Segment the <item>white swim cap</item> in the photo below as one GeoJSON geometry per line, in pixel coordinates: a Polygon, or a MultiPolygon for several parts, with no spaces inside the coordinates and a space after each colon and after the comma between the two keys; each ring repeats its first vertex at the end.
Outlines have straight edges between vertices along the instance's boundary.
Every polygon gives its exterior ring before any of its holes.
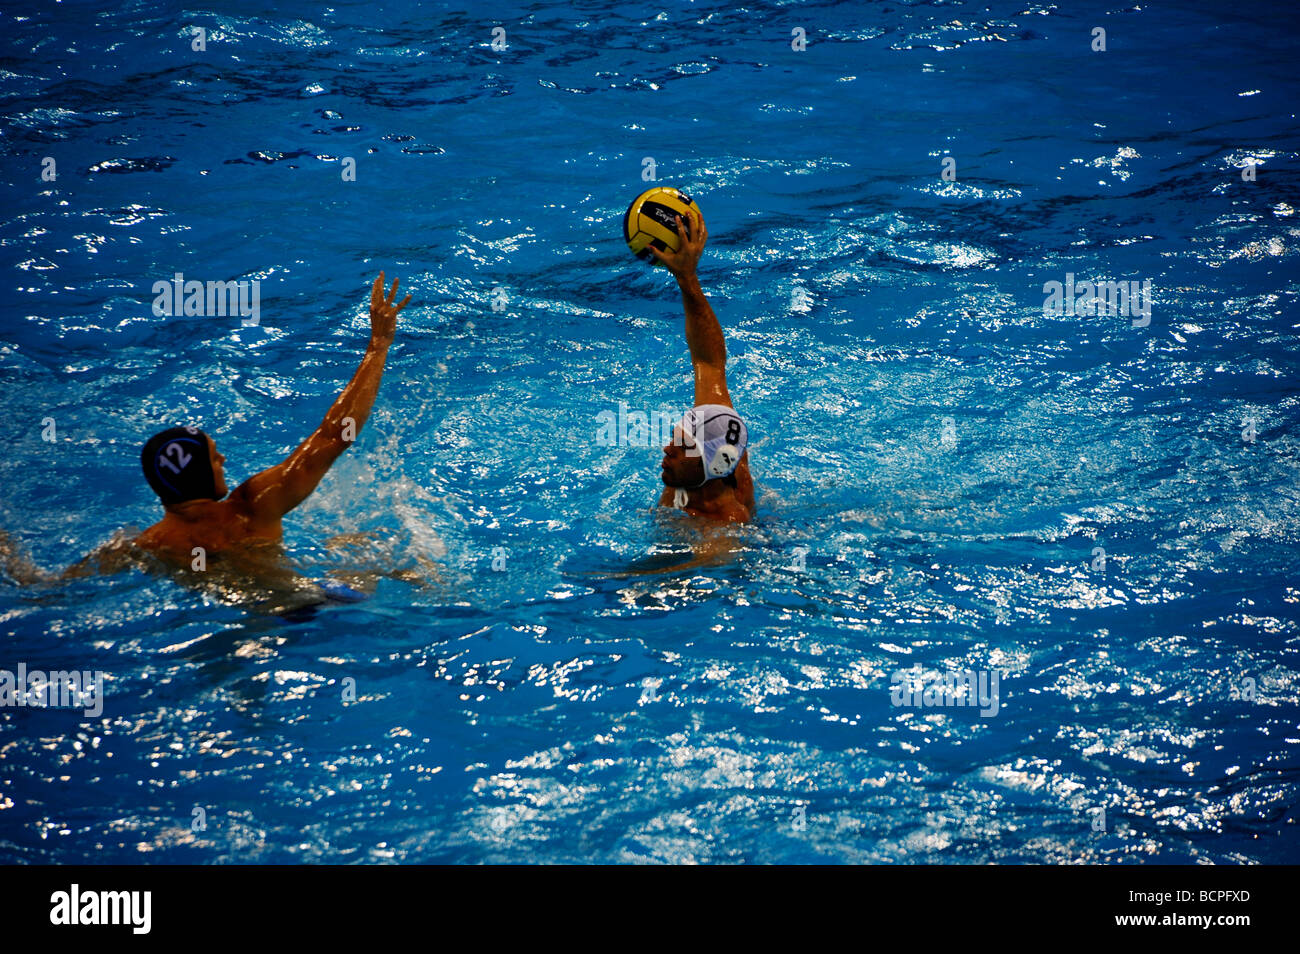
{"type": "MultiPolygon", "coordinates": [[[[681,423],[682,432],[690,438],[701,453],[705,476],[699,487],[709,480],[727,477],[734,472],[745,452],[748,441],[746,424],[731,407],[714,404],[698,405],[685,413],[681,423]]],[[[693,450],[688,449],[687,456],[697,456],[693,450]]]]}

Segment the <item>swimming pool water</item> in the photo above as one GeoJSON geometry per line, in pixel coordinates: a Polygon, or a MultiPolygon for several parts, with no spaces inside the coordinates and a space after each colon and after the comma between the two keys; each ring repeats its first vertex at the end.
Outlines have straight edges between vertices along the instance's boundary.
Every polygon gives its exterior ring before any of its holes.
{"type": "Polygon", "coordinates": [[[7,453],[0,457],[0,526],[37,564],[56,569],[162,512],[139,473],[139,447],[156,429],[193,420],[215,437],[232,485],[279,460],[315,427],[361,357],[368,283],[381,268],[412,293],[370,422],[310,500],[286,519],[286,550],[303,576],[372,579],[371,600],[282,617],[238,580],[197,588],[141,570],[40,586],[0,585],[1,668],[103,670],[108,680],[102,716],[55,708],[0,708],[0,859],[9,862],[1297,862],[1300,484],[1294,22],[1266,5],[677,3],[646,9],[603,3],[224,5],[222,14],[166,2],[5,8],[1,41],[0,363],[7,453]],[[620,237],[625,204],[644,188],[648,157],[657,179],[696,196],[712,232],[700,274],[727,335],[731,394],[748,423],[760,514],[718,561],[680,570],[700,535],[681,517],[657,511],[659,446],[599,442],[601,413],[683,411],[692,396],[679,298],[669,278],[630,257],[620,237]],[[200,281],[260,281],[260,318],[154,316],[152,284],[178,272],[200,281]],[[999,711],[893,705],[894,673],[915,668],[1000,674],[999,711]],[[1074,280],[1150,281],[1149,319],[1046,313],[1044,284],[1074,280]]]}

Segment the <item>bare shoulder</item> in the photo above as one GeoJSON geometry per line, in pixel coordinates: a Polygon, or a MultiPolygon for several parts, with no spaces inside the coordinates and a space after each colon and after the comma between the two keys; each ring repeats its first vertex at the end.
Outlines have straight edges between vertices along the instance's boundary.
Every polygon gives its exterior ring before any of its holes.
{"type": "Polygon", "coordinates": [[[735,503],[735,507],[730,515],[730,522],[745,523],[752,521],[755,514],[755,509],[752,502],[752,497],[749,502],[737,497],[735,503]]]}
{"type": "Polygon", "coordinates": [[[165,533],[165,520],[154,524],[141,531],[131,542],[135,545],[148,549],[158,546],[165,533]]]}
{"type": "Polygon", "coordinates": [[[210,552],[216,552],[246,543],[260,541],[278,541],[282,535],[282,525],[278,518],[258,518],[241,495],[233,494],[224,500],[211,502],[198,511],[187,512],[184,516],[172,514],[142,532],[134,541],[139,547],[158,554],[173,553],[188,555],[194,547],[201,547],[210,552]]]}
{"type": "Polygon", "coordinates": [[[142,531],[130,542],[138,550],[156,557],[168,558],[189,550],[188,541],[182,527],[177,527],[165,518],[142,531]]]}
{"type": "Polygon", "coordinates": [[[754,489],[754,484],[749,466],[748,449],[736,468],[736,498],[742,505],[748,509],[751,519],[756,509],[754,489]]]}

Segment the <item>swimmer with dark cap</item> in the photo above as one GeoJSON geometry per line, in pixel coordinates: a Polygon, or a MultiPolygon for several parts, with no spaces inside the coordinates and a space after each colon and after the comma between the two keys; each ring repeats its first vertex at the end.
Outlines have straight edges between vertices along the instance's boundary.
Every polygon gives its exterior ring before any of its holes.
{"type": "Polygon", "coordinates": [[[310,495],[336,459],[347,449],[368,418],[379,387],[389,349],[394,339],[397,315],[411,299],[409,294],[396,305],[397,279],[386,297],[383,272],[372,285],[370,306],[371,338],[358,370],[330,408],[321,425],[282,462],[249,478],[228,495],[223,466],[225,459],[210,437],[196,427],[174,427],[155,435],[145,444],[141,457],[145,477],[166,508],[163,519],[142,532],[133,543],[167,560],[190,562],[193,549],[200,546],[210,555],[251,543],[278,542],[282,537],[281,519],[310,495]]]}
{"type": "Polygon", "coordinates": [[[752,519],[755,511],[754,489],[747,458],[748,433],[743,419],[735,412],[727,386],[725,370],[726,348],[722,329],[699,283],[696,268],[709,234],[698,212],[692,207],[689,224],[676,217],[677,233],[683,237],[680,249],[673,253],[648,246],[657,259],[675,276],[681,290],[685,313],[685,332],[694,371],[696,405],[685,414],[665,449],[661,470],[665,487],[659,505],[679,508],[689,514],[722,522],[744,522],[752,519]]]}

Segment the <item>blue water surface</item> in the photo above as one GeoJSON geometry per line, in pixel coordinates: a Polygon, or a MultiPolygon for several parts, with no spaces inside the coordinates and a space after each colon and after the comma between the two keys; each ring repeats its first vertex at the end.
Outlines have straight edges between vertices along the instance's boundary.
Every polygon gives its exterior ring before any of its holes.
{"type": "Polygon", "coordinates": [[[1299,861],[1300,364],[1297,360],[1300,138],[1295,21],[1280,4],[668,2],[221,4],[216,8],[134,0],[6,6],[0,19],[0,381],[5,399],[0,514],[12,570],[0,586],[0,668],[103,670],[103,714],[45,707],[0,708],[0,860],[8,862],[1048,862],[1278,863],[1299,861]],[[286,552],[301,576],[355,581],[370,600],[287,612],[256,582],[203,584],[140,568],[37,585],[18,583],[21,560],[57,570],[162,511],[140,475],[139,446],[163,426],[201,424],[224,452],[231,485],[280,460],[318,425],[366,347],[368,284],[382,268],[412,293],[370,422],[311,498],[286,519],[286,552]],[[692,398],[680,300],[670,277],[632,258],[620,234],[626,203],[650,184],[677,185],[698,199],[712,233],[700,274],[727,335],[731,394],[750,425],[759,514],[716,559],[681,568],[708,540],[682,516],[657,510],[659,446],[597,440],[604,412],[682,412],[692,398]],[[154,282],[187,279],[260,281],[260,320],[154,315],[154,282]],[[894,673],[997,672],[999,709],[893,704],[894,673]],[[1150,281],[1150,318],[1049,313],[1045,282],[1150,281]]]}

